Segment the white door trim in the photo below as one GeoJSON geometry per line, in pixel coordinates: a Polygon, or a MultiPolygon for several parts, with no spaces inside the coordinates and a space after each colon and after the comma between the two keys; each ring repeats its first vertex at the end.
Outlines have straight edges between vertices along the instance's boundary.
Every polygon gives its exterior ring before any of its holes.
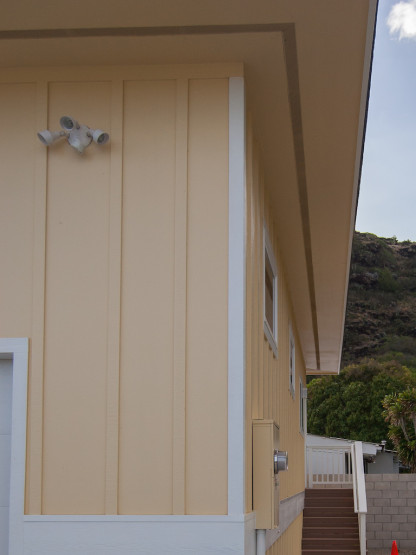
{"type": "Polygon", "coordinates": [[[12,411],[11,434],[11,458],[10,481],[9,528],[9,555],[23,555],[23,528],[24,506],[25,475],[26,438],[27,398],[28,356],[29,342],[27,338],[0,338],[0,358],[7,359],[12,359],[12,411]]]}

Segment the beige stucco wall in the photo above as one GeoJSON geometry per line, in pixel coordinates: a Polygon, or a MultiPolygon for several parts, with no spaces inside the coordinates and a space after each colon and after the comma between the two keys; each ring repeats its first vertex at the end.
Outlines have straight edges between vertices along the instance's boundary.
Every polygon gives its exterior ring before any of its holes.
{"type": "Polygon", "coordinates": [[[0,83],[1,149],[0,192],[1,198],[0,337],[31,337],[30,358],[26,490],[26,513],[37,514],[222,514],[227,512],[227,407],[228,77],[235,68],[148,68],[74,68],[4,71],[0,83]],[[41,128],[58,129],[61,115],[71,115],[83,123],[110,132],[111,142],[103,147],[92,144],[81,156],[62,141],[46,149],[35,136],[41,128]]]}
{"type": "Polygon", "coordinates": [[[247,301],[246,360],[247,366],[246,399],[246,512],[252,509],[252,475],[251,471],[252,451],[252,419],[273,419],[280,428],[280,450],[288,451],[289,461],[289,471],[280,473],[280,498],[284,499],[304,490],[304,438],[300,431],[300,377],[306,386],[305,367],[296,330],[285,272],[279,251],[279,239],[275,231],[275,224],[271,211],[267,186],[262,173],[261,158],[257,149],[249,120],[247,139],[247,301]],[[276,357],[264,333],[263,314],[263,226],[265,222],[277,263],[278,279],[278,356],[276,357]],[[289,388],[289,328],[291,324],[295,340],[295,396],[291,395],[289,388]]]}

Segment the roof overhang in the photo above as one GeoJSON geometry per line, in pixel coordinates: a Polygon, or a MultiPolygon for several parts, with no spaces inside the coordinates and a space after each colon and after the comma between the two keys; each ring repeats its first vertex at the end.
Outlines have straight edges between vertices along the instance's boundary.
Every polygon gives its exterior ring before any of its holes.
{"type": "Polygon", "coordinates": [[[339,371],[348,283],[350,252],[357,204],[377,3],[373,0],[173,0],[88,0],[67,3],[25,0],[15,0],[2,15],[0,23],[0,67],[30,66],[166,64],[175,63],[243,63],[247,86],[247,97],[263,161],[265,181],[274,212],[282,257],[306,367],[311,374],[335,373],[339,371]]]}

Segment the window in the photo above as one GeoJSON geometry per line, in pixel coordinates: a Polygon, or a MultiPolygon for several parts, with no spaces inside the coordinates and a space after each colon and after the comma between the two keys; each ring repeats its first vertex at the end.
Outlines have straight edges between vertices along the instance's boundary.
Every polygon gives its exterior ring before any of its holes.
{"type": "Polygon", "coordinates": [[[306,412],[307,406],[306,408],[307,398],[307,389],[303,385],[302,378],[299,381],[300,390],[299,388],[299,407],[300,411],[299,415],[300,423],[300,431],[303,436],[306,430],[306,412]]]}
{"type": "Polygon", "coordinates": [[[264,281],[263,285],[264,307],[264,332],[276,357],[278,353],[277,328],[277,266],[269,236],[265,227],[264,228],[264,281]]]}
{"type": "Polygon", "coordinates": [[[292,327],[289,323],[289,389],[293,398],[295,397],[295,342],[292,327]]]}

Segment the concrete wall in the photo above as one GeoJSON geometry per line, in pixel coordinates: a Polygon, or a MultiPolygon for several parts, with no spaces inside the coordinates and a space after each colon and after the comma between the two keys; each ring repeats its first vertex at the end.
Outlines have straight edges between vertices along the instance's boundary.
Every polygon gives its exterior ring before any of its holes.
{"type": "Polygon", "coordinates": [[[369,555],[390,555],[393,540],[396,540],[400,555],[413,555],[416,551],[416,474],[380,474],[376,475],[366,475],[366,486],[368,510],[367,519],[367,546],[369,555]]]}

